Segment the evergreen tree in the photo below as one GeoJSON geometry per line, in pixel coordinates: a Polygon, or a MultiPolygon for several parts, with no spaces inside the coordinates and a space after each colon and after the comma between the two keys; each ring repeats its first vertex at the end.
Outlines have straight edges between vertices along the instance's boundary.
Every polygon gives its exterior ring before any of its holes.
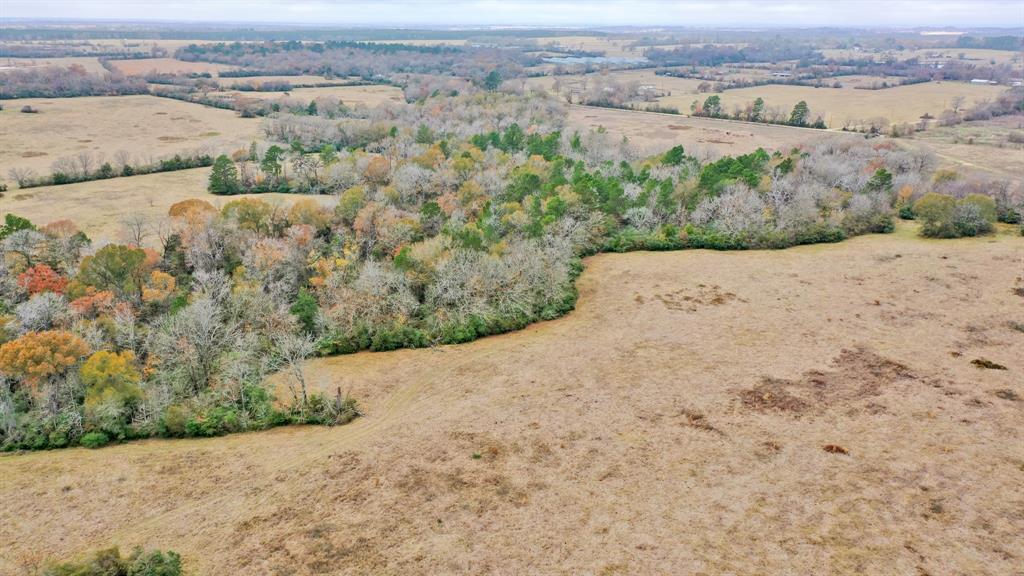
{"type": "Polygon", "coordinates": [[[806,126],[808,117],[810,112],[807,103],[804,101],[800,101],[794,106],[789,120],[789,124],[795,126],[806,126]]]}
{"type": "Polygon", "coordinates": [[[210,193],[220,195],[231,195],[236,194],[240,191],[240,187],[237,168],[232,160],[225,155],[221,154],[215,161],[210,175],[208,189],[210,193]]]}

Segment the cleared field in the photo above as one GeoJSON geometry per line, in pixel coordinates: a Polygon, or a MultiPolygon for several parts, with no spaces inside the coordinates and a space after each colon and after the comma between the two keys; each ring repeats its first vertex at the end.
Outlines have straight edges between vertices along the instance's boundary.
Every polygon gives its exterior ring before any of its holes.
{"type": "Polygon", "coordinates": [[[152,159],[205,147],[219,153],[261,137],[260,120],[239,118],[233,111],[211,108],[170,99],[141,95],[110,97],[86,97],[55,99],[19,99],[5,101],[0,116],[0,179],[8,180],[8,170],[13,167],[29,167],[41,174],[49,173],[53,160],[86,151],[105,154],[109,161],[120,150],[128,151],[135,162],[147,162],[152,159]],[[26,104],[41,111],[37,114],[23,114],[18,111],[26,104]]]}
{"type": "MultiPolygon", "coordinates": [[[[215,196],[206,192],[210,168],[193,169],[64,185],[8,191],[0,202],[0,214],[13,213],[41,224],[63,219],[71,219],[94,241],[101,240],[117,241],[122,228],[121,222],[126,216],[141,215],[154,222],[166,215],[171,204],[190,198],[201,198],[216,206],[247,195],[229,196],[215,196]]],[[[328,206],[337,200],[333,196],[285,194],[267,194],[251,195],[269,202],[289,204],[300,198],[312,198],[328,206]]]]}
{"type": "Polygon", "coordinates": [[[1020,63],[1024,57],[1021,53],[1012,51],[981,49],[941,48],[943,49],[930,48],[932,49],[869,51],[846,49],[826,49],[821,51],[826,58],[843,59],[858,59],[871,58],[876,61],[885,61],[890,59],[903,60],[914,58],[925,60],[957,60],[966,62],[1003,63],[1020,63]]]}
{"type": "MultiPolygon", "coordinates": [[[[922,114],[928,113],[936,117],[944,110],[949,108],[953,97],[964,96],[966,108],[982,100],[994,98],[1005,91],[1006,87],[986,85],[975,85],[959,82],[930,82],[878,90],[866,90],[854,89],[852,84],[839,88],[821,88],[781,85],[769,85],[730,90],[720,94],[723,108],[731,112],[734,106],[742,107],[759,97],[763,98],[767,107],[780,107],[788,111],[799,101],[806,101],[812,111],[812,118],[820,113],[830,127],[839,128],[846,123],[857,124],[872,118],[885,118],[891,123],[916,122],[922,114]]],[[[690,95],[674,95],[657,99],[660,104],[677,107],[682,111],[688,109],[695,98],[690,95]]]]}
{"type": "Polygon", "coordinates": [[[702,80],[655,75],[653,70],[647,69],[589,73],[584,74],[549,76],[539,76],[526,79],[526,86],[564,94],[571,89],[584,90],[598,82],[616,82],[623,85],[634,84],[654,86],[661,93],[674,95],[698,93],[698,86],[704,82],[702,80]]]}
{"type": "Polygon", "coordinates": [[[301,75],[299,76],[263,76],[241,77],[225,77],[216,79],[219,85],[226,88],[236,84],[244,84],[255,85],[267,82],[288,82],[294,85],[305,84],[310,84],[326,82],[339,82],[339,79],[330,79],[323,76],[309,75],[301,75]]]}
{"type": "Polygon", "coordinates": [[[652,153],[662,152],[673,146],[681,144],[690,154],[699,155],[707,153],[713,156],[748,153],[760,147],[769,150],[788,150],[792,147],[826,137],[842,137],[857,138],[862,137],[850,133],[832,132],[764,124],[756,124],[635,111],[579,106],[570,106],[568,118],[569,129],[583,131],[602,127],[617,137],[626,136],[636,145],[652,153]]]}
{"type": "Polygon", "coordinates": [[[1021,315],[1022,298],[1011,291],[1022,275],[1024,239],[1009,236],[951,241],[921,241],[903,224],[895,234],[782,251],[641,253],[591,257],[579,282],[580,306],[567,317],[465,345],[331,358],[312,363],[309,378],[328,389],[351,390],[367,414],[349,426],[292,428],[203,440],[148,441],[90,451],[81,448],[0,457],[0,572],[14,574],[50,557],[69,557],[112,544],[179,550],[192,574],[210,574],[891,574],[1014,575],[1024,546],[1024,495],[1019,489],[1024,462],[1024,335],[1007,327],[1007,320],[1021,315]],[[979,370],[970,363],[981,356],[1006,365],[1008,370],[979,370]]]}
{"type": "Polygon", "coordinates": [[[643,53],[643,48],[629,46],[633,42],[632,38],[596,36],[564,36],[560,37],[536,38],[539,48],[552,44],[570,49],[594,52],[603,52],[605,56],[614,57],[640,57],[643,53]]]}
{"type": "Polygon", "coordinates": [[[102,66],[97,58],[93,57],[36,58],[6,58],[0,58],[0,74],[6,71],[38,67],[54,66],[63,67],[69,67],[73,65],[78,65],[83,67],[86,71],[96,74],[106,74],[107,70],[102,66]]]}
{"type": "Polygon", "coordinates": [[[115,60],[110,61],[111,65],[124,74],[141,76],[151,73],[163,73],[168,74],[209,73],[213,75],[221,71],[234,69],[237,67],[224,64],[204,62],[188,62],[170,58],[149,58],[145,59],[115,60]]]}
{"type": "Polygon", "coordinates": [[[385,102],[404,102],[404,95],[402,90],[398,87],[386,85],[365,85],[363,86],[342,86],[298,88],[286,92],[274,91],[232,91],[210,92],[210,96],[234,97],[243,99],[247,98],[265,100],[275,100],[281,98],[290,98],[305,101],[310,101],[320,97],[331,97],[339,99],[346,105],[362,105],[373,107],[385,102]]]}

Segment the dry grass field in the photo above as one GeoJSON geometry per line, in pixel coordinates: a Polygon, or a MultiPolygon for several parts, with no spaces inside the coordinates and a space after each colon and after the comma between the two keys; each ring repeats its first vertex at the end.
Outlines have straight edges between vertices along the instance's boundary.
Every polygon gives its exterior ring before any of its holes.
{"type": "Polygon", "coordinates": [[[604,36],[564,36],[558,37],[537,38],[537,44],[541,47],[552,44],[566,48],[591,52],[600,52],[609,57],[641,57],[644,49],[628,46],[633,42],[632,38],[604,36]]]}
{"type": "MultiPolygon", "coordinates": [[[[210,168],[193,169],[71,184],[8,191],[0,202],[0,214],[13,213],[40,224],[62,219],[71,219],[94,241],[101,240],[117,241],[122,230],[122,222],[127,216],[141,215],[153,222],[167,215],[167,211],[172,204],[190,198],[203,198],[218,207],[241,196],[214,196],[206,192],[210,168]]],[[[289,204],[300,198],[312,198],[326,205],[333,204],[337,200],[332,196],[281,194],[254,195],[265,201],[289,204]]]]}
{"type": "Polygon", "coordinates": [[[288,82],[294,85],[322,83],[325,82],[339,82],[339,79],[330,79],[323,76],[311,75],[301,75],[297,76],[262,76],[240,77],[226,77],[217,79],[219,85],[226,88],[236,84],[244,84],[255,85],[268,82],[288,82]]]}
{"type": "Polygon", "coordinates": [[[637,111],[572,105],[568,111],[568,130],[585,131],[602,127],[617,137],[626,136],[643,151],[653,154],[662,152],[681,143],[689,153],[700,156],[704,152],[714,156],[744,154],[755,150],[760,147],[769,150],[784,150],[825,137],[838,137],[861,138],[853,133],[832,132],[775,125],[760,124],[637,111]]]}
{"type": "MultiPolygon", "coordinates": [[[[944,110],[949,108],[953,97],[964,96],[966,108],[982,100],[993,99],[1006,90],[1006,86],[976,85],[960,82],[930,82],[878,90],[855,89],[853,83],[844,83],[844,88],[822,88],[782,85],[769,85],[730,90],[720,94],[723,109],[730,112],[736,107],[742,107],[760,97],[764,99],[767,107],[780,107],[788,112],[799,100],[807,101],[813,116],[821,115],[831,128],[840,128],[846,123],[857,124],[872,118],[884,118],[891,123],[916,122],[922,114],[929,113],[936,118],[944,110]]],[[[659,99],[659,104],[676,107],[683,112],[689,111],[691,103],[698,98],[702,103],[708,95],[674,94],[659,99]]]]}
{"type": "Polygon", "coordinates": [[[204,62],[188,62],[170,58],[149,58],[145,59],[113,60],[109,63],[123,74],[141,76],[153,73],[173,74],[206,73],[214,75],[221,71],[234,69],[237,67],[224,64],[204,62]]]}
{"type": "Polygon", "coordinates": [[[205,440],[145,441],[91,451],[80,448],[0,457],[0,573],[16,574],[50,557],[69,558],[111,544],[177,549],[193,574],[834,574],[958,574],[1005,576],[1019,573],[1024,557],[1024,379],[1024,333],[1009,328],[1008,320],[1024,321],[1024,299],[1012,289],[1024,287],[1024,240],[1005,233],[995,237],[946,241],[922,240],[904,223],[896,233],[783,251],[639,253],[588,258],[578,309],[563,319],[459,346],[354,355],[314,361],[309,378],[325,388],[351,391],[360,401],[366,416],[339,428],[293,427],[205,440]],[[1004,365],[1008,370],[982,370],[970,363],[981,357],[1004,365]]]}
{"type": "MultiPolygon", "coordinates": [[[[779,108],[787,114],[798,101],[805,100],[810,107],[813,115],[821,114],[830,127],[840,128],[846,123],[856,124],[872,118],[882,117],[893,123],[916,122],[926,111],[936,117],[949,107],[953,97],[964,96],[966,108],[985,99],[993,99],[1007,90],[1007,86],[976,85],[960,82],[935,82],[875,90],[860,89],[855,87],[890,81],[894,79],[859,75],[834,78],[842,84],[841,88],[780,85],[767,85],[727,90],[719,94],[725,111],[731,113],[735,107],[742,108],[759,97],[763,98],[768,108],[779,108]]],[[[652,69],[600,72],[582,75],[542,76],[525,79],[525,86],[565,93],[572,88],[581,90],[603,81],[654,86],[663,96],[657,99],[657,105],[677,108],[681,113],[688,113],[694,100],[702,102],[712,94],[699,92],[698,88],[704,81],[696,79],[659,76],[652,69]]],[[[765,71],[719,68],[714,72],[723,72],[726,79],[764,77],[765,71]]]]}
{"type": "Polygon", "coordinates": [[[1003,50],[949,48],[932,48],[926,49],[887,50],[876,52],[847,49],[825,49],[821,51],[826,58],[843,59],[862,59],[870,57],[876,61],[885,61],[890,59],[905,60],[916,58],[923,60],[957,60],[972,63],[1021,63],[1024,56],[1018,52],[1003,50]]]}
{"type": "Polygon", "coordinates": [[[290,98],[305,101],[310,101],[320,97],[331,97],[339,99],[346,105],[361,105],[373,107],[385,102],[405,102],[403,90],[395,86],[383,85],[363,85],[361,86],[343,86],[296,88],[287,92],[273,91],[232,91],[210,92],[209,96],[229,96],[241,98],[249,98],[265,100],[275,100],[281,98],[290,98]]]}
{"type": "Polygon", "coordinates": [[[73,156],[81,152],[104,153],[109,161],[120,150],[128,151],[136,162],[143,162],[180,152],[206,147],[218,153],[244,145],[261,136],[260,120],[240,118],[234,111],[206,107],[170,99],[141,95],[135,96],[59,98],[55,99],[19,99],[5,101],[0,116],[0,179],[8,180],[8,170],[13,167],[29,167],[41,174],[48,174],[53,161],[60,157],[73,156]],[[18,111],[26,104],[40,110],[39,114],[23,114],[18,111]]]}
{"type": "Polygon", "coordinates": [[[95,57],[75,57],[53,58],[13,58],[5,57],[0,59],[0,74],[6,71],[27,68],[53,66],[60,67],[69,67],[73,65],[77,65],[81,66],[90,73],[97,74],[107,74],[106,70],[95,57]]]}

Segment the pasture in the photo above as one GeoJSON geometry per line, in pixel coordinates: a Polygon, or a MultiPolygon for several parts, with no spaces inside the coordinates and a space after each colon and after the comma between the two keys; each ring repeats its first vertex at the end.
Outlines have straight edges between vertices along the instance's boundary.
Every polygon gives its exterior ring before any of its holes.
{"type": "Polygon", "coordinates": [[[127,75],[145,76],[152,73],[161,74],[174,74],[207,73],[214,75],[221,71],[234,69],[234,66],[216,63],[202,62],[188,62],[171,58],[149,58],[143,59],[111,60],[110,64],[119,71],[127,75]]]}
{"type": "Polygon", "coordinates": [[[1019,485],[1024,445],[1017,440],[1021,411],[1024,336],[1004,324],[1022,300],[1010,290],[1019,279],[1024,238],[1007,236],[934,242],[915,238],[909,224],[895,233],[782,251],[639,253],[588,258],[577,310],[564,318],[463,345],[315,360],[308,378],[331,392],[338,388],[358,396],[366,416],[343,427],[295,427],[209,439],[140,441],[95,451],[78,448],[1,457],[0,572],[16,574],[52,557],[69,558],[109,544],[178,550],[193,573],[388,574],[456,573],[709,574],[1014,573],[1024,542],[1019,485]],[[980,356],[1005,364],[1010,370],[980,370],[969,363],[980,356]]]}
{"type": "Polygon", "coordinates": [[[87,72],[95,74],[103,74],[107,73],[106,69],[102,66],[97,58],[93,57],[71,57],[49,58],[21,58],[5,57],[0,59],[0,74],[6,71],[27,69],[51,66],[59,67],[82,66],[87,72]]]}
{"type": "Polygon", "coordinates": [[[385,85],[358,85],[356,86],[339,86],[296,88],[286,92],[278,91],[232,91],[228,90],[208,93],[214,97],[232,97],[242,99],[274,100],[282,98],[286,98],[308,102],[320,97],[337,98],[347,105],[359,105],[373,107],[386,102],[405,102],[402,89],[395,86],[385,85]]]}
{"type": "MultiPolygon", "coordinates": [[[[8,191],[0,202],[0,212],[16,214],[41,224],[64,219],[71,220],[94,241],[118,241],[124,219],[139,215],[154,224],[167,215],[169,207],[176,202],[192,198],[201,198],[216,206],[247,195],[227,196],[215,196],[206,192],[210,168],[191,169],[54,186],[50,186],[8,191]]],[[[269,202],[289,205],[299,199],[311,198],[325,205],[329,205],[336,201],[334,196],[266,193],[252,196],[269,202]]]]}
{"type": "MultiPolygon", "coordinates": [[[[950,107],[953,98],[964,97],[965,108],[984,100],[993,99],[1005,91],[1006,86],[976,85],[960,82],[930,82],[877,90],[855,89],[853,83],[845,84],[842,88],[770,85],[728,90],[720,94],[723,109],[730,112],[736,107],[742,108],[759,97],[764,99],[767,107],[778,107],[788,112],[798,101],[806,101],[810,108],[812,119],[820,114],[830,128],[840,128],[847,124],[857,125],[873,118],[884,118],[889,123],[914,123],[926,112],[936,117],[950,107]]],[[[694,100],[704,101],[707,95],[675,94],[657,99],[660,105],[677,107],[681,112],[688,112],[694,100]]]]}
{"type": "Polygon", "coordinates": [[[119,151],[126,151],[134,162],[148,162],[162,157],[203,148],[219,153],[248,144],[261,136],[260,120],[241,118],[233,111],[207,107],[166,98],[141,95],[135,96],[89,97],[46,99],[22,99],[3,101],[4,108],[0,113],[0,179],[8,180],[10,168],[31,168],[39,174],[47,174],[54,160],[86,152],[103,156],[111,162],[119,151]],[[27,104],[39,110],[39,114],[25,114],[18,111],[27,104]]]}
{"type": "MultiPolygon", "coordinates": [[[[569,107],[568,126],[570,130],[585,131],[602,127],[617,138],[626,137],[642,150],[656,154],[681,143],[690,154],[700,156],[707,154],[714,156],[744,154],[760,148],[771,150],[785,150],[827,136],[836,136],[836,133],[825,133],[821,131],[785,126],[739,122],[637,111],[580,106],[569,107]]],[[[850,139],[861,137],[849,134],[850,139]]]]}

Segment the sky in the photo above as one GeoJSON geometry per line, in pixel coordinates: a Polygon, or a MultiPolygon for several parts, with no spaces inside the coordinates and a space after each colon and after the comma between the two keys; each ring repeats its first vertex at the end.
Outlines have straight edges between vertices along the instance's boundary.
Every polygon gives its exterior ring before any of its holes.
{"type": "Polygon", "coordinates": [[[0,0],[0,26],[6,18],[52,18],[101,20],[281,23],[286,24],[411,26],[524,25],[541,26],[618,26],[769,27],[858,27],[1024,27],[1024,0],[607,0],[177,0],[0,0]]]}

